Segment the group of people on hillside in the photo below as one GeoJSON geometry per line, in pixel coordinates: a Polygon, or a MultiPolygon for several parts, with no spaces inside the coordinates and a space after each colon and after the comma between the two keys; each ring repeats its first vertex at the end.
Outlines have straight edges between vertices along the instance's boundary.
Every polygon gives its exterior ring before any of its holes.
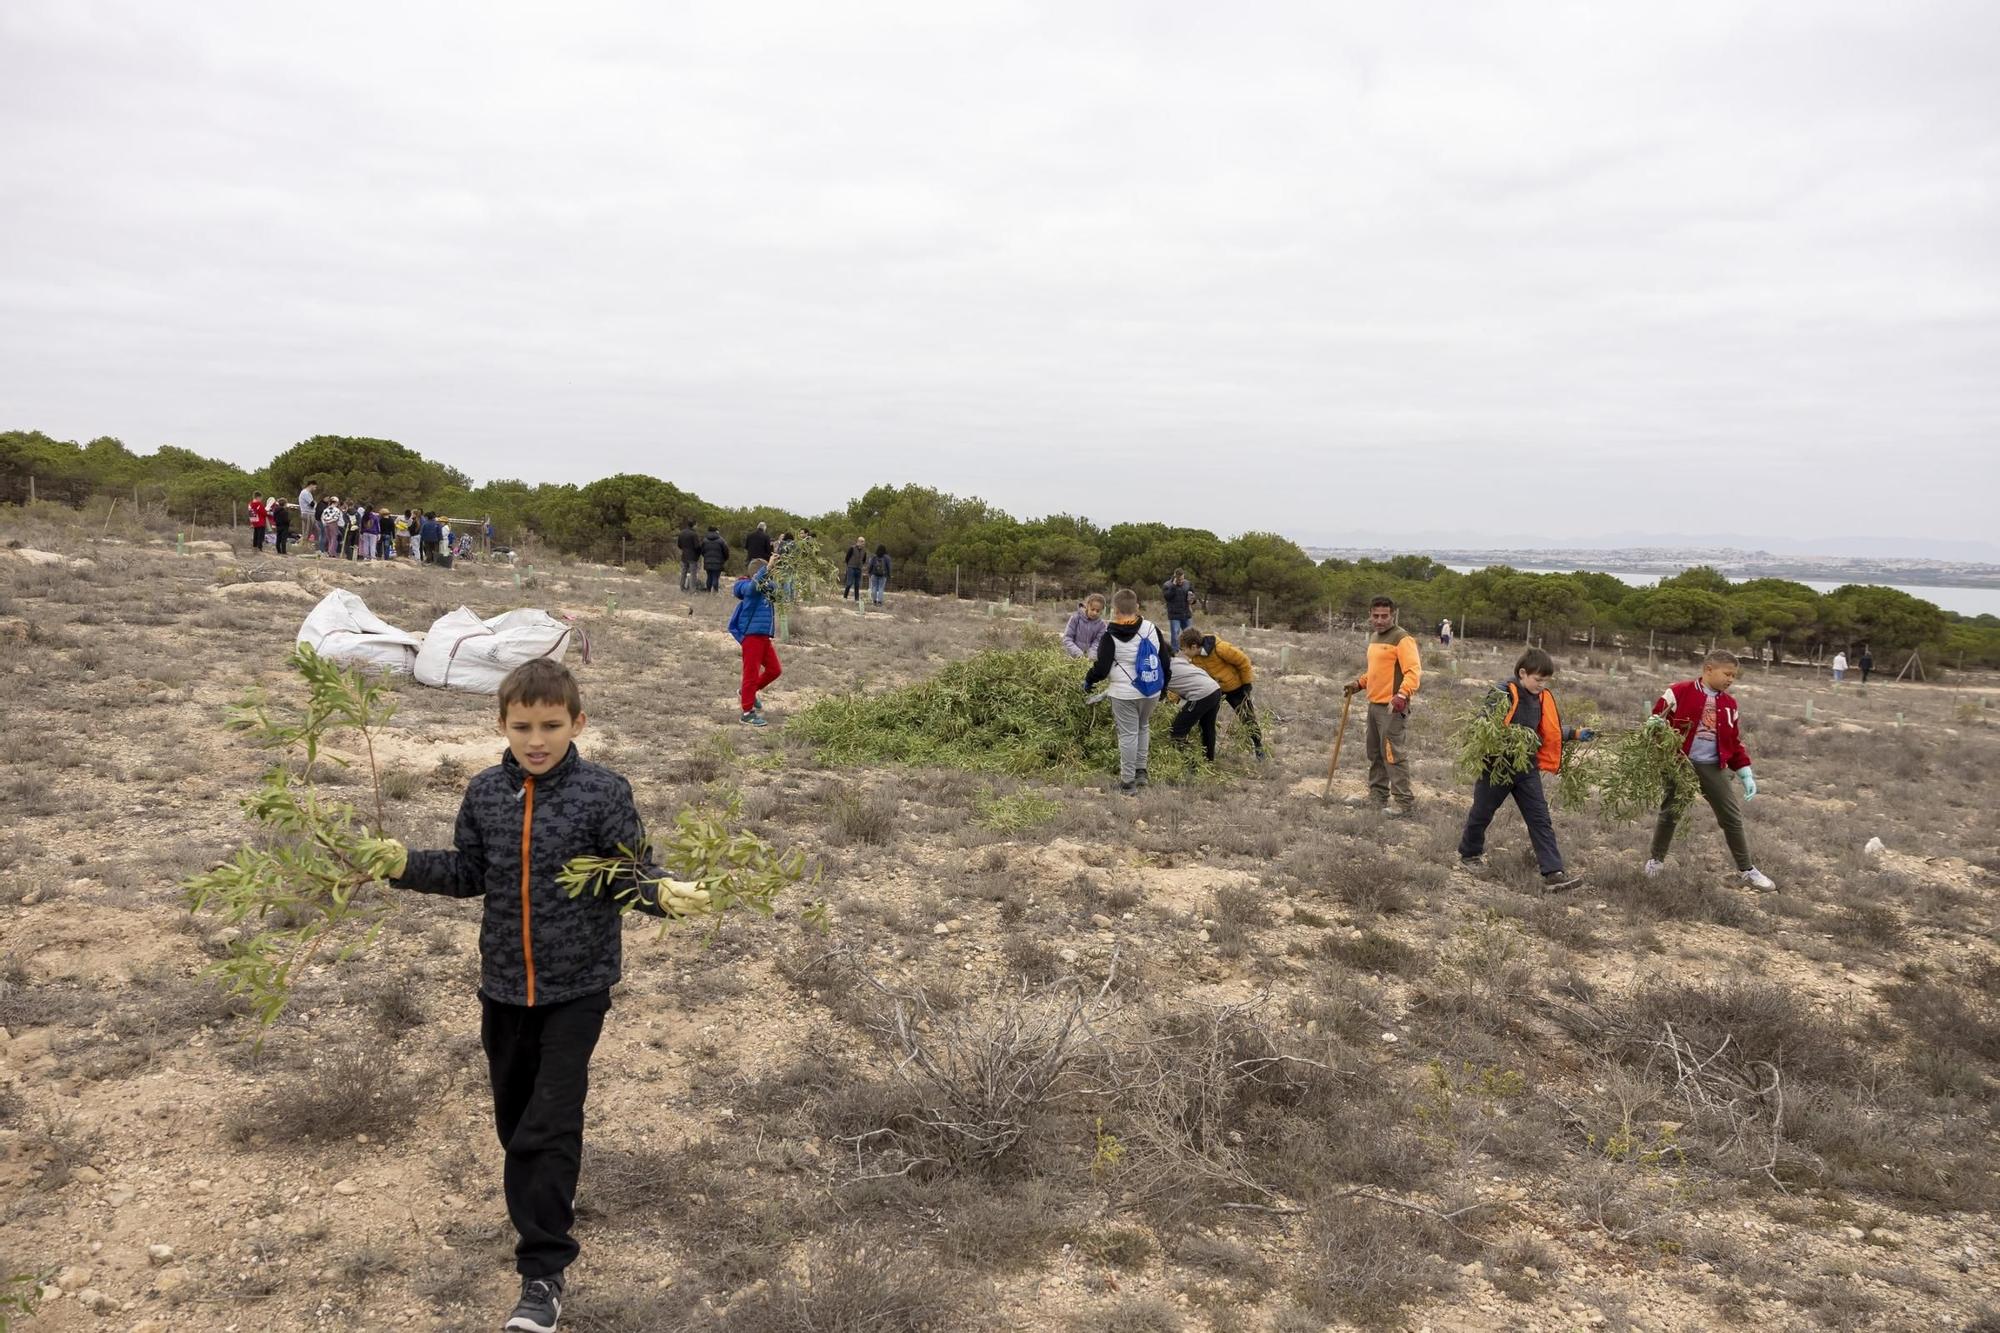
{"type": "MultiPolygon", "coordinates": [[[[1183,622],[1179,613],[1190,608],[1184,575],[1178,571],[1165,585],[1170,629],[1163,633],[1141,615],[1137,595],[1127,588],[1113,595],[1107,620],[1105,598],[1092,593],[1070,615],[1060,639],[1066,654],[1092,661],[1082,685],[1087,692],[1106,679],[1120,744],[1119,790],[1129,794],[1146,785],[1151,716],[1162,696],[1182,702],[1169,734],[1182,743],[1198,728],[1206,756],[1214,758],[1216,717],[1223,701],[1235,708],[1261,761],[1265,751],[1251,698],[1252,664],[1244,650],[1183,622]]],[[[1518,659],[1512,677],[1495,685],[1490,702],[1505,708],[1504,721],[1529,730],[1537,739],[1533,768],[1526,774],[1487,773],[1476,781],[1458,847],[1462,867],[1475,871],[1484,868],[1486,832],[1499,809],[1511,799],[1526,824],[1545,886],[1552,891],[1572,890],[1583,880],[1564,864],[1541,774],[1560,772],[1564,745],[1595,740],[1591,727],[1565,727],[1551,682],[1558,668],[1549,653],[1531,646],[1518,659]]],[[[1696,776],[1699,792],[1716,816],[1742,883],[1764,891],[1776,886],[1752,861],[1741,806],[1758,794],[1754,771],[1740,737],[1737,703],[1729,691],[1741,668],[1734,654],[1716,649],[1705,656],[1698,677],[1669,685],[1654,703],[1646,725],[1674,729],[1696,776]]],[[[1398,624],[1394,599],[1380,595],[1372,600],[1364,665],[1343,693],[1365,696],[1368,794],[1354,798],[1393,818],[1408,817],[1416,799],[1409,775],[1406,730],[1411,706],[1423,679],[1417,639],[1398,624]]],[[[1671,793],[1656,821],[1644,874],[1660,875],[1678,823],[1677,801],[1671,793]]]]}
{"type": "Polygon", "coordinates": [[[282,497],[255,492],[248,504],[253,550],[285,555],[294,539],[315,556],[362,561],[406,559],[449,567],[455,557],[471,554],[473,537],[471,531],[454,532],[449,520],[416,508],[398,512],[328,494],[322,501],[317,495],[318,481],[309,478],[298,494],[296,507],[282,497]]]}
{"type": "Polygon", "coordinates": [[[1119,741],[1121,791],[1129,794],[1147,785],[1151,718],[1163,697],[1181,704],[1168,733],[1174,742],[1187,745],[1198,731],[1206,758],[1215,759],[1219,710],[1226,701],[1239,717],[1258,762],[1265,758],[1262,732],[1252,698],[1255,668],[1246,652],[1215,635],[1201,633],[1188,618],[1173,620],[1165,633],[1140,614],[1138,596],[1130,589],[1119,589],[1110,598],[1108,620],[1104,596],[1090,593],[1070,616],[1059,640],[1066,655],[1091,661],[1082,686],[1088,694],[1104,681],[1119,741]]]}
{"type": "MultiPolygon", "coordinates": [[[[503,1327],[522,1333],[554,1333],[567,1295],[567,1269],[580,1253],[572,1233],[590,1063],[621,973],[619,914],[628,907],[661,917],[684,915],[708,892],[649,863],[637,866],[606,893],[566,893],[551,870],[581,856],[623,856],[648,844],[629,782],[580,756],[574,743],[587,722],[577,681],[561,663],[543,657],[519,667],[499,686],[499,728],[509,747],[501,763],[473,777],[462,801],[457,849],[415,852],[390,839],[377,846],[390,883],[403,889],[482,901],[481,1022],[498,1134],[505,1154],[504,1195],[517,1236],[518,1303],[503,1327]]],[[[1162,698],[1178,697],[1182,707],[1169,734],[1183,745],[1197,729],[1211,758],[1220,703],[1234,706],[1260,759],[1265,745],[1251,697],[1254,671],[1248,654],[1178,615],[1192,603],[1170,599],[1167,631],[1146,618],[1132,589],[1087,597],[1062,631],[1065,651],[1090,663],[1082,689],[1105,684],[1118,731],[1121,792],[1146,786],[1151,716],[1162,698]]],[[[1511,799],[1523,815],[1547,888],[1563,891],[1582,882],[1564,866],[1540,775],[1559,771],[1565,744],[1593,741],[1591,728],[1565,726],[1551,683],[1558,667],[1546,651],[1530,647],[1491,694],[1509,723],[1537,737],[1534,767],[1526,774],[1485,773],[1476,780],[1457,849],[1463,868],[1483,868],[1486,833],[1496,812],[1511,799]]],[[[1732,653],[1707,653],[1697,677],[1666,686],[1644,725],[1673,731],[1723,832],[1743,883],[1759,889],[1776,887],[1751,863],[1741,808],[1758,792],[1730,689],[1740,667],[1732,653]]],[[[1368,801],[1390,816],[1407,816],[1414,803],[1404,737],[1423,674],[1416,639],[1398,625],[1394,600],[1380,595],[1371,604],[1364,663],[1343,690],[1367,699],[1368,801]]],[[[734,585],[737,604],[729,628],[743,650],[742,722],[765,726],[760,694],[782,675],[772,640],[779,590],[769,562],[781,547],[745,544],[756,553],[734,585]]],[[[1645,874],[1659,874],[1679,818],[1671,795],[1655,825],[1645,874]]]]}
{"type": "MultiPolygon", "coordinates": [[[[717,593],[733,551],[715,523],[708,524],[704,535],[690,519],[684,521],[675,541],[681,565],[681,590],[717,593]]],[[[867,580],[869,603],[882,607],[893,565],[886,545],[878,544],[871,554],[863,538],[856,536],[843,557],[843,598],[861,602],[863,579],[867,580]]],[[[801,528],[797,534],[787,529],[773,539],[766,522],[760,522],[743,538],[742,547],[747,566],[745,577],[751,577],[755,566],[769,567],[783,560],[800,541],[816,539],[811,529],[801,528]]]]}

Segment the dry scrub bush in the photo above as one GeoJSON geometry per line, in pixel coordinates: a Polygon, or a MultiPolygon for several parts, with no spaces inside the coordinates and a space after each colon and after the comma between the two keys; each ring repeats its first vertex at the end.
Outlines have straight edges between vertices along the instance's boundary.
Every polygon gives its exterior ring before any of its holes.
{"type": "Polygon", "coordinates": [[[1118,1298],[1072,1315],[1066,1325],[1074,1333],[1182,1333],[1187,1327],[1186,1318],[1174,1304],[1159,1296],[1138,1295],[1118,1298]]]}
{"type": "Polygon", "coordinates": [[[847,1233],[828,1237],[810,1248],[800,1272],[780,1268],[733,1299],[719,1311],[690,1309],[662,1324],[620,1322],[601,1326],[605,1329],[661,1328],[665,1333],[916,1333],[959,1333],[968,1327],[974,1297],[967,1287],[925,1254],[886,1237],[873,1241],[863,1234],[847,1233]]]}
{"type": "MultiPolygon", "coordinates": [[[[1989,1175],[1977,1169],[1983,1122],[1962,1117],[1934,1121],[1920,1146],[1911,1138],[1909,1120],[1879,1100],[1880,1090],[1895,1083],[1887,1056],[1870,1055],[1845,1027],[1811,1012],[1789,991],[1772,983],[1745,982],[1729,985],[1655,984],[1608,1008],[1550,1006],[1549,1015],[1637,1079],[1603,1080],[1619,1097],[1615,1115],[1565,1103],[1566,1113],[1597,1155],[1613,1163],[1677,1164],[1684,1159],[1767,1181],[1781,1188],[1796,1182],[1870,1189],[1948,1207],[1980,1207],[1996,1193],[1989,1175]]],[[[1647,1217],[1655,1208],[1643,1203],[1633,1213],[1647,1217]]]]}
{"type": "Polygon", "coordinates": [[[842,1137],[859,1155],[875,1154],[874,1174],[906,1174],[918,1170],[996,1174],[1002,1172],[1017,1148],[1073,1090],[1070,1075],[1096,1038],[1094,1026],[1108,1010],[1102,994],[1088,999],[1073,983],[1008,995],[961,1011],[940,1013],[922,993],[891,995],[891,1007],[876,1026],[897,1055],[896,1076],[910,1097],[902,1116],[842,1137]]]}
{"type": "Polygon", "coordinates": [[[849,791],[840,791],[833,797],[829,827],[830,840],[836,845],[861,844],[878,845],[891,841],[898,821],[898,802],[876,793],[859,794],[849,791]]]}
{"type": "Polygon", "coordinates": [[[1306,1255],[1302,1273],[1292,1292],[1302,1308],[1324,1320],[1343,1319],[1367,1329],[1392,1326],[1405,1306],[1449,1293],[1457,1283],[1452,1260],[1477,1248],[1460,1231],[1434,1218],[1357,1197],[1336,1200],[1315,1208],[1307,1220],[1304,1237],[1306,1255]]]}
{"type": "Polygon", "coordinates": [[[102,1146],[102,1131],[79,1123],[75,1110],[50,1110],[43,1113],[37,1124],[21,1133],[15,1149],[15,1154],[36,1165],[35,1188],[45,1192],[57,1190],[69,1183],[76,1169],[90,1164],[102,1146]]]}
{"type": "Polygon", "coordinates": [[[1421,971],[1424,958],[1414,947],[1370,928],[1353,937],[1337,931],[1320,935],[1315,948],[1320,955],[1362,972],[1411,975],[1421,971]]]}
{"type": "Polygon", "coordinates": [[[1291,1201],[1339,1184],[1408,1184],[1423,1174],[1422,1152],[1401,1124],[1408,1117],[1384,1098],[1378,1081],[1342,1081],[1328,1061],[1287,1051],[1261,1017],[1261,1001],[1163,1016],[1126,1031],[1100,1049],[1096,1092],[1107,1108],[1101,1131],[1115,1137],[1120,1155],[1105,1177],[1124,1199],[1164,1225],[1228,1213],[1291,1212],[1291,1201]]]}
{"type": "Polygon", "coordinates": [[[395,1055],[380,1046],[338,1047],[307,1068],[276,1080],[256,1102],[231,1110],[224,1125],[230,1137],[240,1143],[261,1139],[273,1143],[304,1141],[337,1142],[366,1131],[375,1139],[390,1139],[405,1133],[427,1100],[422,1079],[404,1069],[395,1055]]]}

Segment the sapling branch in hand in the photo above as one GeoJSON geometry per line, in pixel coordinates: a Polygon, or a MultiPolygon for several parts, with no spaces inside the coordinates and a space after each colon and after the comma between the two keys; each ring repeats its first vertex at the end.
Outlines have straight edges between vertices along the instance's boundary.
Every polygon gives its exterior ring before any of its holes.
{"type": "Polygon", "coordinates": [[[401,857],[397,844],[381,836],[382,806],[372,735],[392,718],[396,705],[387,688],[300,645],[289,660],[307,685],[304,705],[276,705],[259,689],[234,706],[228,723],[280,757],[242,809],[269,837],[266,843],[242,846],[231,859],[183,883],[191,911],[213,911],[225,926],[244,931],[230,941],[229,956],[213,968],[230,992],[245,997],[262,1023],[271,1023],[281,1012],[300,969],[331,945],[342,959],[373,942],[395,901],[378,891],[401,857]],[[351,804],[322,800],[315,781],[326,737],[341,730],[359,732],[375,790],[376,824],[362,824],[351,804]]]}
{"type": "MultiPolygon", "coordinates": [[[[780,853],[762,838],[743,830],[731,830],[726,822],[740,814],[740,800],[733,798],[721,811],[684,809],[676,817],[672,832],[639,848],[619,847],[617,857],[573,857],[558,874],[557,883],[568,895],[611,893],[623,913],[645,902],[657,902],[663,917],[662,932],[678,921],[707,916],[718,929],[725,913],[740,909],[771,917],[779,893],[805,878],[805,858],[800,851],[780,853]],[[665,874],[647,875],[648,865],[658,866],[665,874]]],[[[825,925],[826,904],[814,902],[804,908],[804,919],[814,925],[825,925]]]]}
{"type": "MultiPolygon", "coordinates": [[[[244,997],[266,1026],[280,1015],[303,968],[325,953],[343,960],[372,945],[400,900],[382,888],[404,868],[405,849],[381,829],[379,797],[375,824],[367,824],[350,804],[323,799],[315,780],[327,736],[341,730],[359,731],[372,776],[375,769],[373,735],[395,712],[386,687],[300,646],[290,661],[308,687],[303,706],[279,707],[259,691],[235,707],[229,723],[281,757],[241,807],[264,836],[182,886],[191,910],[213,913],[235,931],[227,957],[212,968],[230,993],[244,997]]],[[[657,903],[668,924],[743,909],[770,916],[777,893],[805,878],[803,854],[781,853],[758,836],[728,827],[740,807],[733,801],[724,810],[680,811],[670,833],[642,848],[620,847],[616,857],[579,857],[564,866],[556,882],[572,896],[609,891],[626,911],[642,903],[657,903]],[[650,876],[648,866],[664,868],[664,875],[650,876]]],[[[824,905],[812,903],[803,913],[809,922],[824,923],[824,905]]]]}

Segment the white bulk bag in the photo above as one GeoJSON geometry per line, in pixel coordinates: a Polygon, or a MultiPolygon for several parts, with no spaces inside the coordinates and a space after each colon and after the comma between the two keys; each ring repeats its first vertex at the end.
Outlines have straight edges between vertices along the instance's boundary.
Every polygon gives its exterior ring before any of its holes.
{"type": "Polygon", "coordinates": [[[539,609],[519,609],[482,621],[472,610],[462,607],[437,620],[429,629],[415,663],[415,678],[422,684],[488,694],[496,694],[503,679],[516,665],[545,656],[562,661],[573,628],[539,609]]]}
{"type": "Polygon", "coordinates": [[[419,643],[416,637],[385,622],[371,612],[359,595],[345,589],[334,589],[306,617],[297,635],[297,642],[311,647],[322,656],[344,665],[408,675],[414,669],[419,643]]]}

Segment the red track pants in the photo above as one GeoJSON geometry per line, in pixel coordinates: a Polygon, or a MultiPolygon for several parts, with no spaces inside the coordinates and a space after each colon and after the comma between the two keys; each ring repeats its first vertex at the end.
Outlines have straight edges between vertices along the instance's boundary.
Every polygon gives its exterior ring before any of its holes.
{"type": "Polygon", "coordinates": [[[742,711],[749,712],[756,705],[758,693],[778,679],[782,670],[772,637],[768,635],[755,634],[746,636],[742,642],[743,669],[740,694],[742,711]]]}

